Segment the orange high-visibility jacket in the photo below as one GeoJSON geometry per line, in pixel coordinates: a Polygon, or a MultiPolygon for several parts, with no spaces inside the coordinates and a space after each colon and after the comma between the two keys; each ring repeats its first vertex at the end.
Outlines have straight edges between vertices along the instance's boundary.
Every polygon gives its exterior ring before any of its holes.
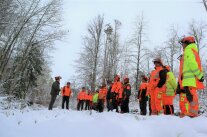
{"type": "Polygon", "coordinates": [[[119,81],[115,82],[114,82],[112,87],[111,92],[119,93],[123,91],[121,91],[122,89],[122,83],[119,81]]]}
{"type": "Polygon", "coordinates": [[[69,96],[70,97],[71,96],[71,92],[72,92],[70,87],[66,86],[64,86],[62,90],[62,96],[69,96]]]}
{"type": "Polygon", "coordinates": [[[85,100],[87,96],[86,92],[82,91],[81,90],[78,94],[77,99],[80,100],[85,100]]]}
{"type": "Polygon", "coordinates": [[[88,97],[89,101],[91,101],[92,103],[93,99],[93,95],[89,94],[88,97]]]}
{"type": "Polygon", "coordinates": [[[160,79],[159,74],[159,72],[164,68],[162,67],[156,67],[156,69],[151,72],[150,76],[150,80],[148,86],[149,90],[148,88],[149,92],[150,92],[154,90],[156,89],[154,88],[156,88],[158,84],[160,79]]]}
{"type": "MultiPolygon", "coordinates": [[[[142,101],[142,93],[144,89],[146,93],[147,91],[148,83],[141,83],[140,87],[139,88],[138,99],[141,99],[142,101]]],[[[146,94],[147,96],[147,93],[146,94]]],[[[145,97],[146,97],[146,96],[145,95],[145,97]]]]}

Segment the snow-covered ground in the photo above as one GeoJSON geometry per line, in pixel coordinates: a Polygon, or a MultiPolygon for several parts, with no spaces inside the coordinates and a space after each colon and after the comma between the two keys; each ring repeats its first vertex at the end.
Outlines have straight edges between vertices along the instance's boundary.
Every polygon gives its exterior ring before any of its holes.
{"type": "Polygon", "coordinates": [[[98,113],[93,110],[91,115],[89,111],[84,111],[80,112],[73,110],[64,110],[57,108],[53,109],[52,111],[48,111],[47,108],[41,108],[40,110],[36,110],[27,107],[27,108],[22,110],[12,109],[8,110],[4,110],[0,108],[0,137],[207,137],[207,117],[202,116],[195,118],[188,118],[190,117],[181,118],[174,116],[143,116],[132,114],[120,114],[113,112],[108,112],[98,113]]]}

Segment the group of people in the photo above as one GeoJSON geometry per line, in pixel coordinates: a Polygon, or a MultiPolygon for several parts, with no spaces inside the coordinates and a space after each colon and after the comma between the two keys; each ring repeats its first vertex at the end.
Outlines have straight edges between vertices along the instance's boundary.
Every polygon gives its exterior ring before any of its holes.
{"type": "Polygon", "coordinates": [[[141,85],[139,91],[138,97],[140,104],[141,114],[146,115],[146,102],[148,98],[149,101],[150,114],[155,115],[163,114],[170,115],[174,114],[173,100],[176,94],[179,94],[180,117],[188,116],[191,117],[197,117],[199,112],[199,106],[197,90],[204,89],[204,85],[203,83],[204,79],[204,75],[198,50],[195,40],[193,36],[185,37],[179,41],[182,46],[183,50],[183,54],[179,57],[180,63],[178,81],[177,83],[175,77],[169,66],[165,66],[160,58],[153,59],[154,66],[155,64],[155,68],[150,74],[149,79],[143,75],[141,85]]]}
{"type": "Polygon", "coordinates": [[[124,78],[123,82],[120,81],[120,75],[116,75],[114,79],[114,82],[108,82],[108,87],[104,82],[101,87],[94,92],[91,92],[89,89],[86,93],[86,88],[82,86],[82,90],[78,93],[77,99],[78,103],[77,106],[77,110],[83,110],[84,108],[84,102],[85,104],[85,110],[88,110],[93,109],[102,113],[106,105],[108,111],[116,110],[116,112],[127,113],[129,112],[129,98],[131,94],[131,86],[129,83],[129,78],[127,77],[124,78]]]}
{"type": "MultiPolygon", "coordinates": [[[[144,75],[141,76],[141,83],[138,92],[137,98],[139,102],[141,115],[147,115],[147,100],[149,103],[149,114],[152,115],[166,114],[167,115],[173,115],[174,113],[173,101],[176,94],[179,94],[180,98],[179,102],[180,106],[180,117],[187,116],[194,117],[198,116],[199,106],[198,99],[197,90],[204,89],[203,80],[204,82],[204,76],[197,46],[196,45],[194,37],[190,36],[185,37],[179,41],[183,48],[183,54],[179,57],[180,63],[179,76],[177,80],[174,75],[169,66],[164,65],[160,58],[155,58],[153,61],[155,68],[148,77],[144,75]]],[[[116,110],[116,112],[127,113],[129,112],[129,101],[131,93],[131,87],[128,77],[124,77],[123,81],[120,80],[120,75],[116,75],[113,82],[108,82],[107,85],[104,82],[101,87],[94,92],[89,91],[91,90],[86,91],[86,87],[82,87],[82,90],[78,93],[77,98],[77,110],[83,110],[85,105],[85,110],[93,109],[103,113],[105,103],[108,111],[116,110]]],[[[62,78],[58,76],[59,77],[55,77],[55,81],[52,86],[51,95],[52,95],[51,100],[49,107],[49,110],[51,110],[55,100],[60,90],[59,80],[62,78]]],[[[63,109],[66,102],[66,109],[70,109],[68,107],[69,99],[71,95],[70,83],[68,82],[66,86],[63,87],[62,94],[63,96],[62,107],[63,109]]]]}

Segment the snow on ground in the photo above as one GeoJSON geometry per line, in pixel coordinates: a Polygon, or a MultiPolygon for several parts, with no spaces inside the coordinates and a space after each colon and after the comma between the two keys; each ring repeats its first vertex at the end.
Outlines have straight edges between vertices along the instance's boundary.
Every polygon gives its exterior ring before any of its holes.
{"type": "Polygon", "coordinates": [[[181,118],[174,116],[143,116],[132,114],[120,114],[113,112],[108,112],[98,113],[92,110],[92,114],[88,111],[64,110],[56,108],[51,111],[47,110],[46,108],[42,108],[39,110],[32,108],[27,107],[27,108],[22,110],[16,109],[2,109],[0,106],[0,137],[65,137],[130,137],[207,137],[207,117],[202,116],[195,118],[188,118],[190,117],[181,118]]]}

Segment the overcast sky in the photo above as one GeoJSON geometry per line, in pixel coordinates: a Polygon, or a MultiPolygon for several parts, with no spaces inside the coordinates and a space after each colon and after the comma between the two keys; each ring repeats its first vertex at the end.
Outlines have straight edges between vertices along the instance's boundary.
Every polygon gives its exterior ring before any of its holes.
{"type": "Polygon", "coordinates": [[[137,17],[143,13],[144,17],[147,22],[147,34],[150,40],[146,46],[151,47],[155,47],[162,44],[167,38],[170,26],[175,25],[179,27],[179,32],[185,35],[189,22],[193,19],[200,21],[207,21],[207,14],[203,5],[203,4],[198,1],[203,1],[201,0],[63,0],[63,23],[65,28],[69,30],[69,34],[64,41],[55,43],[56,50],[51,53],[52,57],[53,57],[51,61],[52,77],[60,74],[63,78],[61,82],[61,85],[65,84],[65,81],[72,80],[75,72],[74,66],[74,61],[78,58],[78,54],[82,48],[82,41],[81,37],[87,32],[87,26],[91,20],[99,14],[104,15],[105,19],[105,23],[113,23],[113,19],[117,19],[122,22],[121,33],[121,41],[123,42],[129,38],[132,32],[134,23],[137,17]]]}

